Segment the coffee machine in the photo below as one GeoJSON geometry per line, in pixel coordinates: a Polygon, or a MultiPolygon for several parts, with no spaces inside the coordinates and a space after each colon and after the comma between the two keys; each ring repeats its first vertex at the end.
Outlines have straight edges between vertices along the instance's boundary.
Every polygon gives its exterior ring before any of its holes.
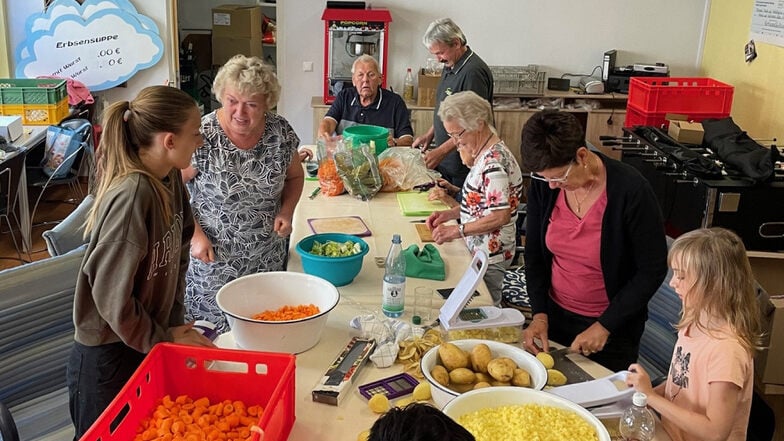
{"type": "Polygon", "coordinates": [[[321,16],[325,24],[324,69],[324,104],[331,104],[334,100],[336,95],[345,87],[353,87],[351,69],[356,58],[365,54],[374,57],[378,62],[382,77],[382,87],[386,88],[387,70],[387,53],[389,24],[392,20],[389,11],[385,9],[338,9],[326,8],[321,16]]]}

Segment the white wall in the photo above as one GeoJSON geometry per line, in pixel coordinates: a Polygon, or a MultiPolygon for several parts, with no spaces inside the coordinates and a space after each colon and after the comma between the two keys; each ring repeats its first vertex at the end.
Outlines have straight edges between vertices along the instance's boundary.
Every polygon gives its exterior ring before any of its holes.
{"type": "MultiPolygon", "coordinates": [[[[674,75],[690,76],[698,74],[709,0],[595,0],[585,1],[563,0],[378,0],[372,6],[389,8],[391,12],[388,83],[394,90],[401,90],[405,68],[421,66],[429,54],[421,43],[421,38],[428,24],[434,19],[449,16],[461,26],[471,47],[490,65],[516,65],[537,64],[550,76],[559,76],[563,73],[588,73],[601,62],[604,50],[619,49],[618,63],[622,65],[637,62],[666,62],[674,75]]],[[[324,22],[320,18],[326,3],[322,0],[277,0],[279,28],[278,42],[279,60],[278,72],[283,88],[279,110],[291,123],[305,144],[312,143],[312,124],[311,97],[322,95],[323,71],[324,22]],[[302,72],[305,60],[315,63],[313,72],[302,72]]],[[[209,23],[211,6],[225,3],[253,3],[255,0],[179,0],[180,22],[181,27],[201,27],[209,23]]],[[[14,48],[22,36],[21,27],[27,14],[40,6],[36,0],[6,0],[9,43],[14,48]]],[[[111,93],[111,99],[117,99],[146,84],[159,84],[171,76],[164,60],[158,65],[139,74],[129,82],[129,89],[111,93]]],[[[153,17],[164,33],[165,19],[163,0],[131,0],[141,12],[153,17]]]]}
{"type": "MultiPolygon", "coordinates": [[[[433,19],[448,16],[460,25],[467,37],[469,45],[490,65],[519,65],[536,64],[550,76],[559,76],[563,73],[590,73],[594,66],[601,64],[604,51],[616,48],[619,52],[618,63],[622,65],[638,62],[663,62],[669,64],[672,75],[695,76],[699,70],[708,0],[596,0],[584,1],[562,0],[486,0],[480,1],[458,0],[387,0],[371,2],[373,6],[390,8],[391,13],[388,84],[400,92],[406,67],[420,67],[429,55],[420,40],[427,26],[433,19]]],[[[278,70],[282,85],[281,110],[305,143],[312,143],[312,126],[311,97],[322,95],[324,22],[320,18],[326,2],[319,0],[278,0],[279,15],[284,31],[279,37],[279,50],[283,50],[284,58],[278,70]],[[315,67],[314,72],[303,72],[302,63],[313,60],[315,67]]]]}

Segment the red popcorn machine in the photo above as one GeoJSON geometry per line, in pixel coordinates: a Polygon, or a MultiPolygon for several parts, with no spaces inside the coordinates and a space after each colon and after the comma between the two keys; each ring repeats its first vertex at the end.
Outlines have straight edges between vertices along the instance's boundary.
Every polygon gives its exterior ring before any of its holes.
{"type": "Polygon", "coordinates": [[[392,20],[388,9],[338,9],[326,8],[321,16],[325,26],[324,51],[324,104],[330,104],[335,100],[335,96],[345,87],[353,87],[351,68],[356,58],[365,54],[372,56],[377,60],[381,71],[382,79],[381,87],[386,88],[387,82],[387,60],[389,24],[392,20]]]}

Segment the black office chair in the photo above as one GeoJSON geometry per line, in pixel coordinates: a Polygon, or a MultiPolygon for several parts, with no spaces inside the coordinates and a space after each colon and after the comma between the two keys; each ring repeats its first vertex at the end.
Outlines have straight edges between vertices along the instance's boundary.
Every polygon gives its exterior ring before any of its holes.
{"type": "Polygon", "coordinates": [[[13,418],[8,409],[3,402],[0,401],[0,441],[19,441],[18,431],[13,418]]]}
{"type": "MultiPolygon", "coordinates": [[[[54,202],[42,199],[47,189],[55,186],[68,185],[71,198],[59,202],[64,202],[78,205],[84,199],[85,195],[80,184],[79,179],[83,171],[88,171],[88,176],[92,177],[94,151],[92,127],[86,119],[73,119],[61,122],[61,126],[79,131],[81,142],[78,148],[62,161],[58,167],[50,174],[44,173],[43,166],[28,166],[27,170],[28,176],[28,187],[35,187],[40,188],[36,201],[30,214],[31,222],[35,220],[35,215],[41,202],[54,202]],[[63,167],[69,167],[67,173],[61,173],[63,167]]],[[[59,223],[58,221],[38,222],[36,226],[59,223]]]]}
{"type": "Polygon", "coordinates": [[[17,254],[17,260],[22,263],[30,262],[30,256],[28,255],[28,259],[24,259],[19,244],[16,239],[16,232],[20,230],[20,223],[15,211],[16,207],[17,195],[22,170],[25,165],[25,152],[16,152],[14,156],[3,161],[0,173],[0,234],[4,234],[2,220],[6,224],[17,254]]]}

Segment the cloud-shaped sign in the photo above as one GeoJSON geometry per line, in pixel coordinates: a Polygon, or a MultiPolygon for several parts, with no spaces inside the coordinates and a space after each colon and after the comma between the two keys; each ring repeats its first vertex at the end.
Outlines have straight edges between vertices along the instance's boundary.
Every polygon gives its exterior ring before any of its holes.
{"type": "Polygon", "coordinates": [[[89,0],[80,5],[73,0],[57,0],[45,12],[29,17],[26,23],[28,37],[17,49],[16,77],[55,76],[79,80],[93,91],[109,89],[125,82],[140,70],[148,68],[159,62],[163,55],[163,42],[153,21],[148,17],[140,15],[128,0],[89,0]]]}

